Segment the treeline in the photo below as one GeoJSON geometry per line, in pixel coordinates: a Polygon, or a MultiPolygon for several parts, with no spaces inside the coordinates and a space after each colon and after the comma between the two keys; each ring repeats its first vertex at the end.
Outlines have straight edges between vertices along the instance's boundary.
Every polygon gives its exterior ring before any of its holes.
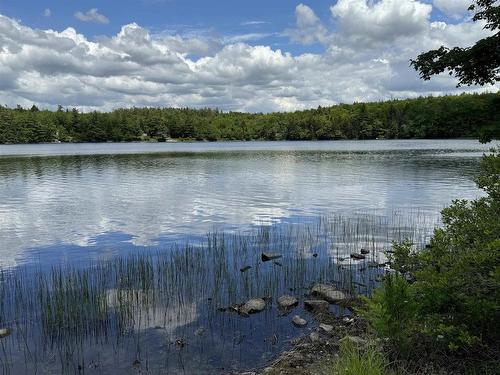
{"type": "Polygon", "coordinates": [[[341,104],[334,106],[290,113],[255,114],[233,112],[227,113],[211,109],[138,108],[119,109],[106,113],[99,112],[81,113],[76,109],[65,109],[60,106],[57,111],[39,110],[35,105],[29,110],[19,106],[14,109],[0,106],[0,143],[86,142],[100,142],[113,141],[117,142],[178,139],[186,140],[310,140],[369,139],[450,138],[467,137],[484,138],[500,138],[500,94],[490,94],[433,97],[372,103],[341,104]]]}

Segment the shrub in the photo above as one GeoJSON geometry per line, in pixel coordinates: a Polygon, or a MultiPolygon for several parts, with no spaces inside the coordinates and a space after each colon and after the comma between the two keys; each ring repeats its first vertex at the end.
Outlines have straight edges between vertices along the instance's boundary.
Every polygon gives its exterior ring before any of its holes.
{"type": "Polygon", "coordinates": [[[393,267],[398,276],[389,276],[368,302],[362,314],[367,318],[369,324],[380,336],[388,338],[393,348],[399,348],[399,354],[406,354],[409,348],[428,352],[445,351],[493,358],[498,362],[498,353],[500,310],[500,148],[491,155],[483,157],[480,173],[476,180],[478,186],[486,192],[486,196],[470,202],[459,200],[443,211],[443,227],[436,230],[428,248],[417,253],[408,242],[394,247],[393,267]]]}
{"type": "Polygon", "coordinates": [[[364,309],[361,313],[367,320],[370,324],[371,328],[381,337],[389,340],[388,342],[395,351],[405,355],[409,352],[411,345],[411,338],[415,335],[416,321],[416,304],[412,289],[405,279],[399,275],[389,275],[385,280],[383,286],[375,290],[374,295],[369,299],[364,299],[367,303],[364,309]]]}

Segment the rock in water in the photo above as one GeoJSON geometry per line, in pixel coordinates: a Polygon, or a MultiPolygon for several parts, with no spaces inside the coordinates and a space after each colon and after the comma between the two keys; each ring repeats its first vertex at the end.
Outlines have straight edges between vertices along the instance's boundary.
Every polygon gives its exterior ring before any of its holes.
{"type": "Polygon", "coordinates": [[[201,327],[197,329],[194,333],[196,336],[200,336],[200,337],[204,335],[206,330],[205,329],[204,327],[201,327]]]}
{"type": "Polygon", "coordinates": [[[364,260],[366,258],[365,255],[360,254],[356,253],[354,253],[350,255],[351,258],[357,260],[364,260]]]}
{"type": "Polygon", "coordinates": [[[305,300],[304,303],[304,307],[308,310],[313,311],[324,310],[328,310],[329,306],[329,302],[322,300],[305,300]]]}
{"type": "Polygon", "coordinates": [[[11,335],[12,331],[10,328],[6,328],[4,329],[0,329],[0,339],[6,338],[7,337],[11,335]]]}
{"type": "Polygon", "coordinates": [[[262,252],[261,257],[262,262],[266,262],[281,258],[282,256],[281,254],[273,253],[263,253],[262,252]]]}
{"type": "Polygon", "coordinates": [[[370,251],[366,249],[361,249],[361,254],[366,255],[370,254],[370,251]]]}
{"type": "Polygon", "coordinates": [[[299,316],[297,315],[292,318],[293,325],[294,324],[296,326],[301,328],[306,326],[307,325],[307,321],[299,316]]]}
{"type": "Polygon", "coordinates": [[[285,309],[287,310],[292,308],[298,305],[298,301],[295,297],[287,295],[282,295],[278,300],[278,305],[281,309],[285,309]]]}
{"type": "Polygon", "coordinates": [[[337,290],[334,285],[326,284],[315,284],[311,290],[311,294],[332,304],[341,302],[345,300],[346,296],[344,293],[337,290]]]}
{"type": "Polygon", "coordinates": [[[255,299],[251,299],[244,304],[239,308],[239,312],[245,314],[253,314],[258,313],[264,310],[266,305],[266,302],[261,298],[253,298],[255,299]]]}
{"type": "Polygon", "coordinates": [[[246,266],[242,268],[241,267],[240,272],[241,272],[243,273],[251,269],[253,267],[249,266],[246,266]]]}

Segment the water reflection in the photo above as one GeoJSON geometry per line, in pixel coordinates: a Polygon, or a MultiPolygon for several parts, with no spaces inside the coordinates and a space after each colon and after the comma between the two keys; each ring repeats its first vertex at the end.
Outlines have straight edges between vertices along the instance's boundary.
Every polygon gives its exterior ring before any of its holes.
{"type": "MultiPolygon", "coordinates": [[[[124,374],[139,371],[157,373],[188,374],[218,373],[264,365],[306,331],[295,328],[287,315],[277,309],[276,300],[282,294],[293,294],[300,302],[293,312],[305,317],[311,322],[308,329],[315,328],[310,314],[302,308],[312,282],[331,282],[348,295],[369,294],[384,271],[385,253],[391,241],[409,238],[421,248],[433,227],[420,216],[407,217],[404,226],[397,215],[386,217],[366,215],[357,217],[334,216],[297,218],[277,225],[257,227],[249,231],[232,233],[224,232],[174,243],[160,250],[152,251],[129,244],[128,255],[103,254],[102,250],[117,242],[117,237],[99,236],[90,247],[96,256],[84,264],[74,262],[54,267],[55,259],[21,267],[14,272],[3,273],[0,284],[0,327],[13,327],[13,335],[1,342],[3,350],[0,357],[4,373],[21,374],[82,373],[124,374]],[[262,313],[248,317],[234,313],[230,307],[256,297],[266,298],[266,308],[262,313]],[[262,262],[261,253],[270,251],[282,254],[278,262],[262,262]],[[365,261],[356,261],[349,258],[350,253],[359,252],[362,247],[370,252],[365,261]],[[242,273],[244,266],[252,267],[242,273]]],[[[330,310],[340,315],[350,314],[348,306],[332,305],[330,310]]],[[[74,253],[87,251],[75,246],[74,253]]]]}
{"type": "MultiPolygon", "coordinates": [[[[108,146],[117,155],[85,155],[38,157],[0,157],[0,262],[4,267],[27,261],[26,249],[65,245],[88,246],[97,235],[109,233],[126,233],[134,245],[160,246],[170,234],[203,234],[217,226],[226,225],[234,226],[272,224],[292,215],[319,215],[331,213],[377,212],[383,215],[396,209],[426,211],[432,219],[440,209],[455,198],[474,198],[479,194],[472,181],[483,147],[474,141],[442,141],[438,142],[395,141],[391,142],[363,142],[266,144],[272,151],[262,151],[262,144],[174,145],[69,145],[20,146],[23,153],[75,153],[104,152],[108,146]],[[127,152],[158,152],[163,147],[176,147],[178,152],[122,155],[127,152]]],[[[0,154],[12,153],[3,145],[0,154]]]]}

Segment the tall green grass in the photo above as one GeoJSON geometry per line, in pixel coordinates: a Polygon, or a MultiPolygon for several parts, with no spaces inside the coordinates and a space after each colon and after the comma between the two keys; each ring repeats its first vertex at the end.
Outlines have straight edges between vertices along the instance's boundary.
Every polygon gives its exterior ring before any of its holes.
{"type": "Polygon", "coordinates": [[[377,347],[373,344],[363,347],[357,345],[348,339],[344,339],[341,343],[340,350],[340,358],[334,363],[332,367],[324,370],[324,375],[396,375],[393,371],[389,369],[389,365],[387,360],[377,347]]]}

